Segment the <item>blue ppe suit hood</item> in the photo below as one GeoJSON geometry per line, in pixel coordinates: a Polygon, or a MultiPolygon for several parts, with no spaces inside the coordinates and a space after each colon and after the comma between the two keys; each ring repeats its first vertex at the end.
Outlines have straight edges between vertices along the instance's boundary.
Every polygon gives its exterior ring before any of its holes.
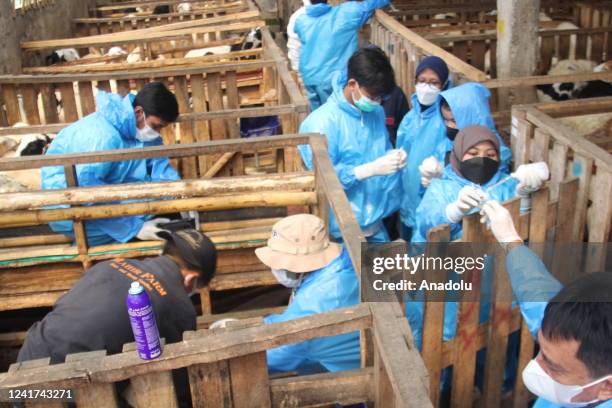
{"type": "MultiPolygon", "coordinates": [[[[401,171],[402,190],[400,213],[402,223],[410,227],[414,227],[415,221],[415,212],[422,198],[424,190],[421,184],[421,177],[418,168],[426,158],[436,154],[440,144],[446,146],[446,130],[440,112],[440,97],[431,105],[423,109],[418,100],[415,92],[411,98],[412,109],[405,115],[399,127],[396,146],[405,150],[408,155],[407,165],[401,171]]],[[[453,86],[450,78],[446,84],[447,88],[453,86]]]]}
{"type": "MultiPolygon", "coordinates": [[[[282,314],[271,315],[264,318],[265,323],[269,324],[287,321],[358,304],[359,300],[359,283],[354,270],[347,250],[343,249],[342,253],[330,263],[321,269],[308,273],[295,291],[291,302],[282,314]]],[[[353,332],[340,335],[312,339],[301,343],[286,345],[267,351],[267,361],[269,369],[274,372],[281,371],[293,371],[303,369],[309,366],[320,365],[332,372],[360,368],[360,355],[359,332],[353,332]]]]}
{"type": "MultiPolygon", "coordinates": [[[[384,110],[382,106],[369,113],[362,112],[346,100],[343,91],[347,81],[346,72],[335,72],[334,77],[334,92],[327,102],[307,117],[300,126],[300,133],[320,133],[326,136],[329,156],[359,224],[364,229],[369,229],[399,208],[401,194],[399,172],[384,176],[374,176],[360,181],[356,179],[354,172],[355,167],[372,161],[384,155],[392,148],[386,126],[384,110]]],[[[312,151],[308,145],[297,146],[307,169],[313,169],[312,151]]],[[[332,211],[330,213],[330,234],[335,238],[341,238],[341,234],[332,211]]]]}
{"type": "MultiPolygon", "coordinates": [[[[101,91],[96,96],[96,111],[65,128],[59,133],[50,145],[46,154],[59,154],[80,153],[146,147],[164,144],[160,138],[144,143],[136,139],[136,121],[133,104],[135,96],[129,93],[126,97],[101,91]]],[[[167,158],[156,158],[143,160],[129,160],[118,162],[90,163],[76,166],[77,177],[79,186],[97,186],[113,184],[180,180],[178,174],[170,164],[167,158]]],[[[85,222],[89,245],[100,245],[117,242],[127,242],[137,234],[145,220],[152,217],[143,215],[91,220],[85,222]]],[[[41,188],[45,190],[67,188],[63,168],[56,166],[41,168],[41,188]]],[[[51,228],[56,232],[73,237],[72,221],[59,221],[50,223],[51,228]]]]}
{"type": "MultiPolygon", "coordinates": [[[[489,90],[481,84],[470,82],[455,87],[445,91],[441,92],[440,96],[445,99],[450,107],[459,130],[471,125],[479,125],[486,126],[494,132],[500,143],[500,155],[501,159],[500,168],[504,171],[509,171],[512,152],[505,144],[496,129],[491,113],[489,105],[489,101],[491,94],[489,90]]],[[[440,143],[436,156],[438,160],[444,163],[446,153],[452,150],[452,141],[446,138],[444,143],[440,143]]]]}
{"type": "Polygon", "coordinates": [[[306,7],[306,13],[297,18],[294,29],[299,38],[302,45],[300,53],[300,63],[299,70],[305,85],[310,86],[329,86],[332,73],[337,70],[346,69],[348,60],[358,47],[358,31],[372,15],[375,9],[384,7],[389,4],[389,0],[366,0],[362,1],[348,1],[333,7],[327,4],[320,3],[306,7]]]}
{"type": "MultiPolygon", "coordinates": [[[[447,205],[456,201],[461,189],[466,186],[472,186],[485,190],[508,175],[505,171],[498,169],[497,173],[486,183],[481,186],[470,181],[457,174],[449,164],[444,170],[444,174],[441,178],[432,180],[424,195],[422,200],[416,211],[416,225],[412,239],[412,243],[426,242],[429,229],[442,224],[450,224],[451,228],[451,240],[455,240],[461,238],[462,232],[462,227],[461,223],[451,223],[446,216],[445,210],[447,205]]],[[[516,196],[516,189],[518,182],[513,178],[487,192],[490,199],[502,202],[506,201],[516,196]]]]}

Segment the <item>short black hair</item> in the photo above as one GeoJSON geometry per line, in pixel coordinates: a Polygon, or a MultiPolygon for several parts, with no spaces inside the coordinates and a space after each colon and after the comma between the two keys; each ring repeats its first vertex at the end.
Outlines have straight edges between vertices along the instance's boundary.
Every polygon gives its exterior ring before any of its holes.
{"type": "MultiPolygon", "coordinates": [[[[198,288],[207,286],[215,275],[216,268],[208,266],[206,268],[202,268],[190,264],[184,260],[182,255],[176,244],[171,240],[166,240],[162,251],[162,255],[170,256],[179,261],[180,267],[199,271],[199,275],[197,283],[198,288]]],[[[216,252],[211,254],[211,264],[216,265],[216,252]]]]}
{"type": "Polygon", "coordinates": [[[323,4],[327,4],[328,0],[311,0],[311,5],[320,4],[325,3],[323,4]]]}
{"type": "Polygon", "coordinates": [[[569,341],[574,340],[580,343],[576,357],[584,363],[593,379],[612,373],[612,272],[598,272],[585,275],[575,280],[565,287],[555,296],[551,299],[546,307],[541,327],[542,335],[548,340],[562,340],[569,341]]]}
{"type": "Polygon", "coordinates": [[[360,86],[365,88],[373,97],[382,97],[391,93],[396,86],[394,71],[385,53],[379,48],[361,48],[352,55],[348,62],[348,79],[355,79],[360,86]]]}
{"type": "Polygon", "coordinates": [[[146,115],[152,115],[160,117],[163,120],[168,123],[175,122],[179,114],[178,105],[175,95],[167,89],[165,85],[161,82],[151,82],[144,85],[136,95],[133,105],[142,107],[146,115]]]}

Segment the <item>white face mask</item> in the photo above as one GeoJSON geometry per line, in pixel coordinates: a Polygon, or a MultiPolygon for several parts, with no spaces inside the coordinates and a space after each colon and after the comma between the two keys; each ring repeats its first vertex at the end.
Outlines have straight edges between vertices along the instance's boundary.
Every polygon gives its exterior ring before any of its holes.
{"type": "Polygon", "coordinates": [[[136,129],[136,139],[142,142],[149,142],[154,140],[157,138],[161,137],[159,133],[154,130],[146,124],[146,115],[143,110],[144,120],[144,125],[143,129],[136,129]]]}
{"type": "Polygon", "coordinates": [[[547,374],[534,358],[525,368],[522,373],[523,382],[528,389],[534,394],[552,403],[565,407],[583,407],[598,401],[597,400],[582,402],[570,402],[574,397],[582,392],[589,387],[604,381],[612,377],[611,375],[601,378],[585,385],[565,385],[557,382],[547,374]]]}
{"type": "Polygon", "coordinates": [[[280,284],[288,288],[294,289],[298,286],[301,280],[300,277],[301,274],[292,273],[284,269],[271,269],[272,273],[280,284]]]}
{"type": "Polygon", "coordinates": [[[427,106],[431,105],[435,102],[437,97],[441,91],[441,90],[434,86],[430,84],[424,83],[416,83],[415,89],[419,103],[427,106]]]}

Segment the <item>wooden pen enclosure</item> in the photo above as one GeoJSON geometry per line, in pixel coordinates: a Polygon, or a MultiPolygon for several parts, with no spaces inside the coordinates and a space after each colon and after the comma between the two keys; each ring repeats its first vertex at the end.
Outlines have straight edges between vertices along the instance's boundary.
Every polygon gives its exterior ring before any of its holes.
{"type": "MultiPolygon", "coordinates": [[[[133,1],[125,1],[108,4],[98,4],[88,10],[91,18],[109,16],[122,16],[128,14],[133,14],[137,16],[142,15],[151,15],[156,6],[169,6],[171,12],[177,11],[178,5],[184,2],[181,0],[137,0],[133,1]]],[[[235,0],[228,1],[224,0],[191,0],[192,10],[201,9],[211,7],[223,7],[231,5],[235,0]]]]}
{"type": "MultiPolygon", "coordinates": [[[[240,138],[240,119],[270,116],[277,116],[284,133],[296,133],[300,122],[307,112],[308,106],[296,83],[290,74],[276,44],[263,48],[263,59],[213,64],[209,66],[142,70],[123,72],[68,75],[32,75],[0,76],[0,92],[3,102],[0,112],[0,135],[17,135],[31,133],[56,133],[69,124],[94,111],[96,106],[94,96],[97,90],[114,91],[123,95],[136,91],[150,80],[163,81],[177,97],[180,113],[178,122],[163,129],[162,134],[166,145],[213,140],[240,138]],[[17,128],[11,127],[18,122],[26,123],[30,126],[17,128]]],[[[231,171],[226,168],[227,157],[220,162],[201,159],[178,162],[178,168],[183,176],[189,178],[213,176],[217,173],[239,175],[249,171],[263,171],[258,159],[245,167],[235,166],[231,171]]],[[[264,43],[274,43],[268,31],[263,28],[264,43]]],[[[268,161],[263,167],[274,164],[268,161]]]]}
{"type": "Polygon", "coordinates": [[[32,307],[49,306],[76,281],[82,272],[94,262],[117,257],[138,257],[159,254],[162,244],[158,241],[135,242],[97,246],[89,246],[84,225],[86,220],[144,214],[157,215],[196,210],[205,218],[205,213],[220,210],[235,211],[243,208],[241,217],[225,221],[205,222],[201,225],[203,231],[208,232],[220,251],[217,275],[201,295],[202,310],[205,315],[213,312],[209,293],[215,291],[276,284],[275,279],[254,255],[253,248],[264,245],[269,236],[272,224],[291,207],[293,212],[312,211],[326,215],[325,201],[332,198],[323,194],[317,184],[321,182],[310,172],[295,172],[284,159],[300,144],[312,144],[313,150],[321,144],[319,138],[306,136],[279,136],[244,140],[224,141],[67,155],[47,155],[36,159],[26,158],[0,159],[0,169],[6,171],[29,168],[37,169],[50,166],[63,166],[70,189],[61,191],[53,190],[1,194],[0,227],[13,229],[12,236],[5,233],[0,241],[0,288],[2,295],[0,310],[11,310],[32,307]],[[209,179],[186,179],[174,182],[110,185],[95,187],[78,187],[74,167],[79,163],[91,163],[146,159],[155,157],[182,158],[230,156],[233,164],[241,163],[243,156],[275,151],[277,170],[271,174],[209,179]],[[72,246],[65,236],[53,233],[24,235],[25,230],[14,229],[41,225],[58,220],[72,220],[76,245],[72,246]],[[277,217],[257,216],[257,208],[276,208],[277,217]],[[42,280],[40,274],[42,270],[46,271],[42,280]]]}
{"type": "Polygon", "coordinates": [[[568,219],[572,240],[587,240],[592,243],[610,243],[612,216],[612,135],[611,124],[607,124],[602,132],[590,135],[588,139],[575,128],[576,119],[584,123],[595,120],[597,114],[604,114],[604,119],[608,122],[612,119],[612,97],[584,100],[559,102],[551,104],[517,105],[512,108],[512,147],[515,164],[519,164],[538,161],[547,161],[551,171],[551,188],[554,198],[559,194],[561,181],[568,177],[578,177],[579,185],[576,195],[577,210],[574,216],[568,219]]]}
{"type": "MultiPolygon", "coordinates": [[[[445,309],[446,303],[440,300],[440,295],[430,291],[425,295],[422,334],[422,356],[429,373],[431,398],[434,406],[440,406],[442,393],[447,392],[453,407],[481,406],[486,407],[509,406],[526,407],[533,398],[520,379],[522,370],[535,355],[535,343],[522,317],[510,286],[504,252],[485,225],[481,223],[479,213],[463,218],[463,237],[457,242],[474,243],[474,248],[482,248],[488,242],[496,262],[489,272],[491,286],[484,290],[486,280],[480,270],[468,271],[462,280],[472,282],[477,293],[489,293],[488,317],[483,323],[480,304],[484,300],[465,291],[457,300],[457,309],[445,309]],[[456,332],[453,338],[444,341],[449,329],[444,315],[449,312],[457,313],[456,332]],[[515,382],[508,386],[507,360],[517,362],[515,382]],[[486,357],[476,354],[486,348],[486,357]],[[480,385],[475,381],[480,370],[480,385]],[[452,375],[448,370],[452,366],[452,375]]],[[[520,198],[513,199],[503,204],[511,213],[520,236],[528,242],[528,246],[544,261],[552,274],[565,284],[584,273],[600,271],[606,261],[605,245],[586,245],[573,233],[571,220],[579,215],[582,210],[575,196],[582,182],[579,178],[569,177],[559,181],[553,181],[532,195],[532,206],[530,211],[519,215],[520,198]],[[553,185],[557,196],[553,197],[553,185]]],[[[427,256],[444,256],[440,244],[450,240],[450,225],[442,225],[429,230],[427,256]]],[[[406,301],[405,308],[412,307],[411,301],[406,301]]],[[[470,251],[466,246],[461,255],[470,251]]],[[[480,249],[473,250],[480,255],[480,249]]]]}
{"type": "Polygon", "coordinates": [[[427,392],[426,372],[417,351],[412,347],[409,327],[397,304],[372,303],[359,305],[276,324],[249,326],[242,322],[224,329],[184,332],[183,342],[166,345],[162,354],[157,360],[141,361],[130,344],[126,345],[123,353],[107,356],[101,351],[69,355],[65,363],[48,366],[48,359],[44,359],[14,364],[8,373],[0,373],[0,392],[6,394],[10,388],[72,388],[77,407],[117,407],[119,400],[115,383],[129,379],[131,389],[124,394],[138,407],[178,407],[175,385],[172,381],[171,369],[187,368],[191,407],[230,407],[237,408],[260,407],[303,407],[368,402],[376,407],[430,407],[427,392]],[[358,330],[371,332],[371,342],[368,348],[374,360],[357,369],[330,373],[273,378],[267,373],[266,350],[280,346],[326,336],[353,332],[358,330]]]}
{"type": "MultiPolygon", "coordinates": [[[[389,56],[396,72],[396,80],[406,93],[414,93],[415,71],[417,64],[424,56],[435,55],[444,59],[448,66],[455,84],[470,81],[482,83],[492,91],[491,105],[502,125],[509,125],[511,99],[508,94],[513,88],[567,82],[599,80],[612,80],[611,72],[594,72],[564,75],[541,75],[504,79],[492,79],[484,72],[485,60],[489,61],[491,72],[495,72],[496,34],[470,34],[444,37],[428,38],[409,28],[392,16],[379,9],[372,24],[371,42],[382,48],[389,56]]],[[[612,29],[608,26],[596,28],[582,28],[575,30],[554,30],[540,31],[541,71],[545,74],[552,61],[565,58],[572,53],[581,58],[604,59],[608,58],[611,42],[607,40],[612,29]],[[571,51],[569,47],[574,37],[576,45],[571,51]]],[[[470,25],[436,27],[438,31],[459,30],[470,25]]],[[[446,20],[439,20],[443,25],[446,20]]],[[[495,29],[494,25],[488,30],[495,29]]]]}
{"type": "MultiPolygon", "coordinates": [[[[145,28],[140,27],[123,31],[65,39],[41,40],[22,42],[21,47],[25,54],[24,65],[28,60],[28,54],[37,51],[50,54],[54,49],[72,47],[81,50],[80,54],[83,58],[46,67],[24,67],[24,73],[35,74],[46,74],[99,72],[194,65],[208,65],[224,61],[261,58],[262,47],[244,48],[247,35],[253,30],[264,27],[265,23],[260,17],[259,11],[249,2],[245,10],[202,19],[192,19],[145,28]],[[120,47],[124,55],[108,55],[110,49],[120,47]],[[195,56],[186,57],[189,50],[198,50],[195,56]]],[[[273,47],[277,45],[263,40],[263,47],[273,47]]]]}
{"type": "MultiPolygon", "coordinates": [[[[202,2],[195,2],[191,11],[182,13],[177,11],[172,8],[170,13],[158,14],[133,13],[130,15],[124,15],[113,17],[99,17],[79,18],[73,20],[74,31],[79,37],[134,30],[137,29],[154,27],[184,21],[218,17],[225,15],[246,11],[250,8],[247,0],[238,0],[236,1],[229,1],[223,4],[216,4],[210,1],[202,2]]],[[[176,6],[176,4],[171,4],[170,7],[176,6]]]]}

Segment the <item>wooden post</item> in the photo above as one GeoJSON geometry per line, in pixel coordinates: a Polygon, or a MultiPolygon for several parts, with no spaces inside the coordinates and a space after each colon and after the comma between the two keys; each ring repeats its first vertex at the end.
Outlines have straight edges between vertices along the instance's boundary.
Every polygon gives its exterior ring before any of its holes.
{"type": "MultiPolygon", "coordinates": [[[[538,15],[540,7],[540,0],[497,0],[497,12],[498,16],[497,27],[497,53],[496,60],[498,78],[507,78],[533,75],[536,69],[537,59],[538,31],[538,15]]],[[[536,101],[535,88],[513,88],[513,103],[526,103],[536,101]]],[[[507,110],[510,106],[509,93],[505,88],[500,88],[498,110],[507,110]]]]}
{"type": "MultiPolygon", "coordinates": [[[[75,219],[73,222],[73,226],[76,244],[80,255],[84,257],[83,264],[84,269],[88,269],[91,265],[91,261],[87,259],[88,245],[86,232],[84,222],[81,220],[75,219]]],[[[78,182],[76,170],[76,166],[72,165],[68,165],[64,167],[66,183],[68,187],[78,187],[78,182]]]]}

